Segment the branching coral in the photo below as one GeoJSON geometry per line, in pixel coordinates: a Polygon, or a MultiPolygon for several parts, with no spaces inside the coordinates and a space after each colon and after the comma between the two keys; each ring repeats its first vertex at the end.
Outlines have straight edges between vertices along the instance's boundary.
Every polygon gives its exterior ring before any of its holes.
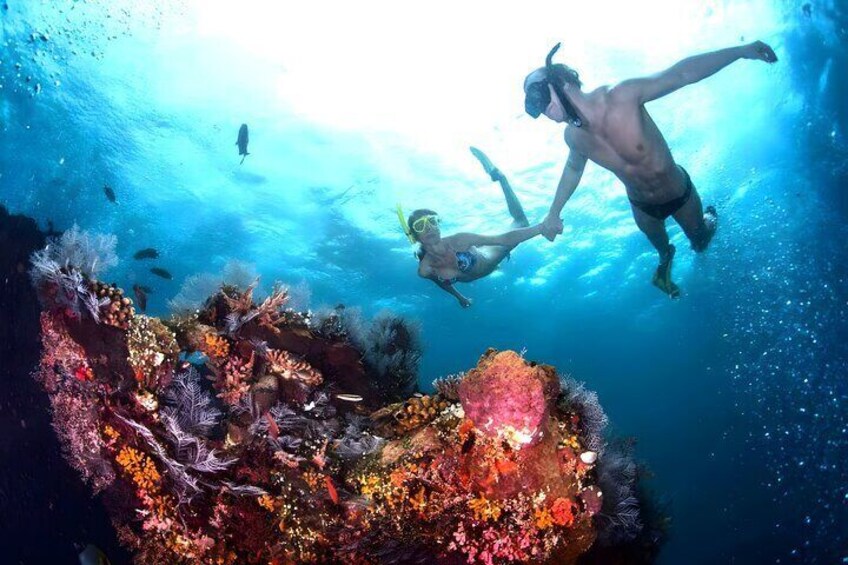
{"type": "Polygon", "coordinates": [[[293,380],[301,382],[308,386],[316,386],[322,384],[323,378],[321,374],[304,361],[296,359],[293,355],[285,351],[269,350],[266,355],[268,363],[268,370],[274,374],[285,380],[293,380]]]}
{"type": "Polygon", "coordinates": [[[252,352],[250,356],[247,360],[239,357],[230,357],[224,365],[221,372],[222,376],[216,383],[216,387],[219,391],[218,397],[225,401],[229,406],[237,405],[243,397],[249,393],[251,383],[253,379],[253,371],[255,355],[252,352]]]}
{"type": "Polygon", "coordinates": [[[288,295],[286,289],[276,285],[271,294],[259,306],[254,306],[253,293],[259,281],[255,281],[242,292],[228,286],[222,291],[221,295],[230,312],[226,317],[225,330],[227,335],[234,336],[249,322],[256,320],[257,325],[274,333],[279,333],[277,326],[285,320],[282,308],[288,300],[288,295]]]}

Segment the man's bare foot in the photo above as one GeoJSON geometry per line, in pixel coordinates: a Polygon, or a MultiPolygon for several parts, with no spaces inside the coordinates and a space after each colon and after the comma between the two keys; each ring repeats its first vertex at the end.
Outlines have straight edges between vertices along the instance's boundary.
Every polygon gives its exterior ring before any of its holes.
{"type": "Polygon", "coordinates": [[[711,205],[706,207],[704,214],[704,221],[706,225],[711,238],[715,232],[717,228],[718,217],[717,212],[714,206],[711,205]]]}
{"type": "Polygon", "coordinates": [[[714,206],[707,206],[704,212],[703,217],[705,229],[699,231],[696,237],[690,240],[693,250],[697,252],[702,252],[706,250],[717,230],[718,216],[714,206]]]}
{"type": "Polygon", "coordinates": [[[660,262],[651,281],[654,285],[668,295],[671,299],[676,299],[680,297],[680,289],[675,283],[671,281],[671,272],[673,259],[676,251],[674,245],[669,245],[669,249],[665,255],[661,257],[660,262]]]}

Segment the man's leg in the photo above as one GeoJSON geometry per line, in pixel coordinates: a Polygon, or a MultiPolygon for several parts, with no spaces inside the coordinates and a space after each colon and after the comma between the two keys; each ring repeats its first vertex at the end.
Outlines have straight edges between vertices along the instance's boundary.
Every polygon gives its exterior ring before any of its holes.
{"type": "Polygon", "coordinates": [[[631,203],[634,218],[638,227],[648,238],[659,254],[659,263],[652,280],[653,284],[672,298],[680,297],[680,291],[676,284],[671,281],[671,268],[675,250],[674,246],[670,244],[664,221],[651,216],[631,203]]]}
{"type": "Polygon", "coordinates": [[[647,237],[658,252],[660,256],[661,261],[670,254],[670,247],[669,238],[665,226],[665,222],[649,215],[637,207],[631,204],[634,219],[638,227],[647,237]]]}
{"type": "Polygon", "coordinates": [[[708,207],[705,214],[698,191],[693,187],[690,197],[684,205],[673,214],[675,220],[683,230],[690,242],[694,251],[699,252],[706,250],[716,230],[717,224],[717,216],[714,208],[708,207]]]}

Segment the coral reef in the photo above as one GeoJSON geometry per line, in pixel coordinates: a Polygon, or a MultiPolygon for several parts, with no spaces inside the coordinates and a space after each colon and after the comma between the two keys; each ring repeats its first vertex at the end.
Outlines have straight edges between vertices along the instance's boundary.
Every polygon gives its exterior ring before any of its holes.
{"type": "MultiPolygon", "coordinates": [[[[49,290],[58,283],[42,269],[33,269],[42,299],[42,359],[35,376],[51,398],[55,428],[69,462],[107,503],[120,541],[134,553],[136,563],[482,563],[543,562],[572,563],[600,543],[623,544],[640,532],[639,506],[634,496],[634,467],[628,453],[605,446],[601,429],[606,422],[595,396],[570,380],[559,378],[553,367],[531,363],[512,351],[486,351],[476,368],[437,383],[438,393],[428,396],[415,393],[420,342],[416,328],[396,316],[382,315],[369,325],[343,307],[316,318],[287,308],[288,293],[279,286],[258,305],[253,298],[256,280],[244,287],[222,286],[197,310],[164,321],[136,314],[117,327],[71,306],[66,296],[49,290]]],[[[95,298],[105,286],[93,278],[95,272],[65,260],[60,274],[82,282],[95,298]]],[[[100,241],[78,232],[71,241],[100,241]]]]}

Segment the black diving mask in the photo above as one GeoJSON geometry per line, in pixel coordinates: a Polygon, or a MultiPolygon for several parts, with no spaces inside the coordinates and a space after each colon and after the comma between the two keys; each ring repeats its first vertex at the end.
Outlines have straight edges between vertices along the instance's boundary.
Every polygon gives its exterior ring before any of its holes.
{"type": "Polygon", "coordinates": [[[556,77],[562,74],[562,69],[554,67],[552,63],[552,57],[560,47],[561,43],[557,43],[547,55],[545,65],[546,78],[528,85],[525,94],[525,111],[535,119],[546,110],[551,101],[549,84],[561,102],[566,115],[570,123],[577,127],[582,127],[583,121],[576,109],[568,99],[560,85],[561,80],[550,81],[550,77],[556,77]]]}
{"type": "Polygon", "coordinates": [[[539,117],[547,108],[551,102],[550,91],[548,87],[549,84],[547,80],[540,80],[529,85],[526,90],[525,97],[525,112],[535,119],[539,117]]]}

